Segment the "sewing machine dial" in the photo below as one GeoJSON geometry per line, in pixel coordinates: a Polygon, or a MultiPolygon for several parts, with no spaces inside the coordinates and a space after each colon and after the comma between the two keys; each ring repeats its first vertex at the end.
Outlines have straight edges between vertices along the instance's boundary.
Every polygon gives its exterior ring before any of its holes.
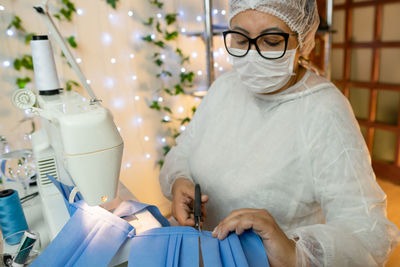
{"type": "Polygon", "coordinates": [[[15,91],[12,96],[12,103],[18,108],[23,109],[27,109],[33,107],[36,102],[36,98],[35,94],[31,91],[27,89],[19,89],[15,91]]]}

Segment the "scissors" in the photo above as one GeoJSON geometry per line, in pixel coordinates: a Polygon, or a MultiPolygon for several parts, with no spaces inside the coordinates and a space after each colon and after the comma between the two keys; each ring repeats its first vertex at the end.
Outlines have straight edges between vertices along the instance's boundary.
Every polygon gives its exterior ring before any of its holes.
{"type": "Polygon", "coordinates": [[[196,184],[195,187],[195,195],[194,208],[194,212],[195,228],[200,231],[201,231],[201,224],[200,226],[202,214],[201,203],[201,189],[199,184],[196,184]]]}

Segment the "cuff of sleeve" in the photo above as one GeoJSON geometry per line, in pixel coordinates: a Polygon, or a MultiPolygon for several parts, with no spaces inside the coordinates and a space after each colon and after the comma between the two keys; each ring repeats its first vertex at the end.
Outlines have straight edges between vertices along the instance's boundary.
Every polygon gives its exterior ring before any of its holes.
{"type": "Polygon", "coordinates": [[[175,182],[178,178],[183,178],[188,180],[194,183],[194,182],[190,175],[180,174],[175,174],[173,178],[169,178],[168,180],[169,182],[167,188],[167,189],[164,193],[165,197],[170,200],[172,201],[172,188],[175,182]]]}

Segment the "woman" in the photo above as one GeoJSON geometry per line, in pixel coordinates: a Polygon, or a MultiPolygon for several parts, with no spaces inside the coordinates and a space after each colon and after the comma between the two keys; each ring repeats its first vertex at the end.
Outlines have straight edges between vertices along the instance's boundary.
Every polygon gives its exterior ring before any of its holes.
{"type": "Polygon", "coordinates": [[[164,194],[172,200],[172,213],[181,225],[194,226],[191,204],[194,197],[194,183],[200,183],[203,193],[204,212],[208,215],[202,228],[213,230],[213,236],[223,240],[232,230],[239,234],[250,227],[262,238],[271,266],[379,266],[384,264],[399,239],[399,232],[396,226],[385,218],[386,196],[377,184],[370,162],[370,156],[348,101],[334,85],[298,64],[299,57],[306,57],[314,46],[314,36],[319,22],[315,0],[230,0],[230,30],[224,33],[225,42],[234,70],[223,75],[214,82],[187,129],[177,140],[177,145],[168,154],[160,175],[160,181],[164,194]]]}

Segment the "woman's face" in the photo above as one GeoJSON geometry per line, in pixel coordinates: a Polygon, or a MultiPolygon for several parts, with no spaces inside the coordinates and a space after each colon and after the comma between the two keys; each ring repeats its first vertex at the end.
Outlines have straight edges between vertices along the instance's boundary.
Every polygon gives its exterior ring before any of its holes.
{"type": "MultiPolygon", "coordinates": [[[[250,9],[239,13],[231,19],[231,30],[237,31],[242,33],[246,35],[251,38],[254,38],[263,33],[270,32],[282,32],[286,33],[293,34],[294,32],[290,30],[286,23],[274,16],[267,13],[255,10],[250,9]]],[[[288,40],[288,44],[287,49],[294,49],[298,46],[297,36],[290,36],[288,40]]],[[[253,45],[250,49],[256,49],[253,45]]]]}

